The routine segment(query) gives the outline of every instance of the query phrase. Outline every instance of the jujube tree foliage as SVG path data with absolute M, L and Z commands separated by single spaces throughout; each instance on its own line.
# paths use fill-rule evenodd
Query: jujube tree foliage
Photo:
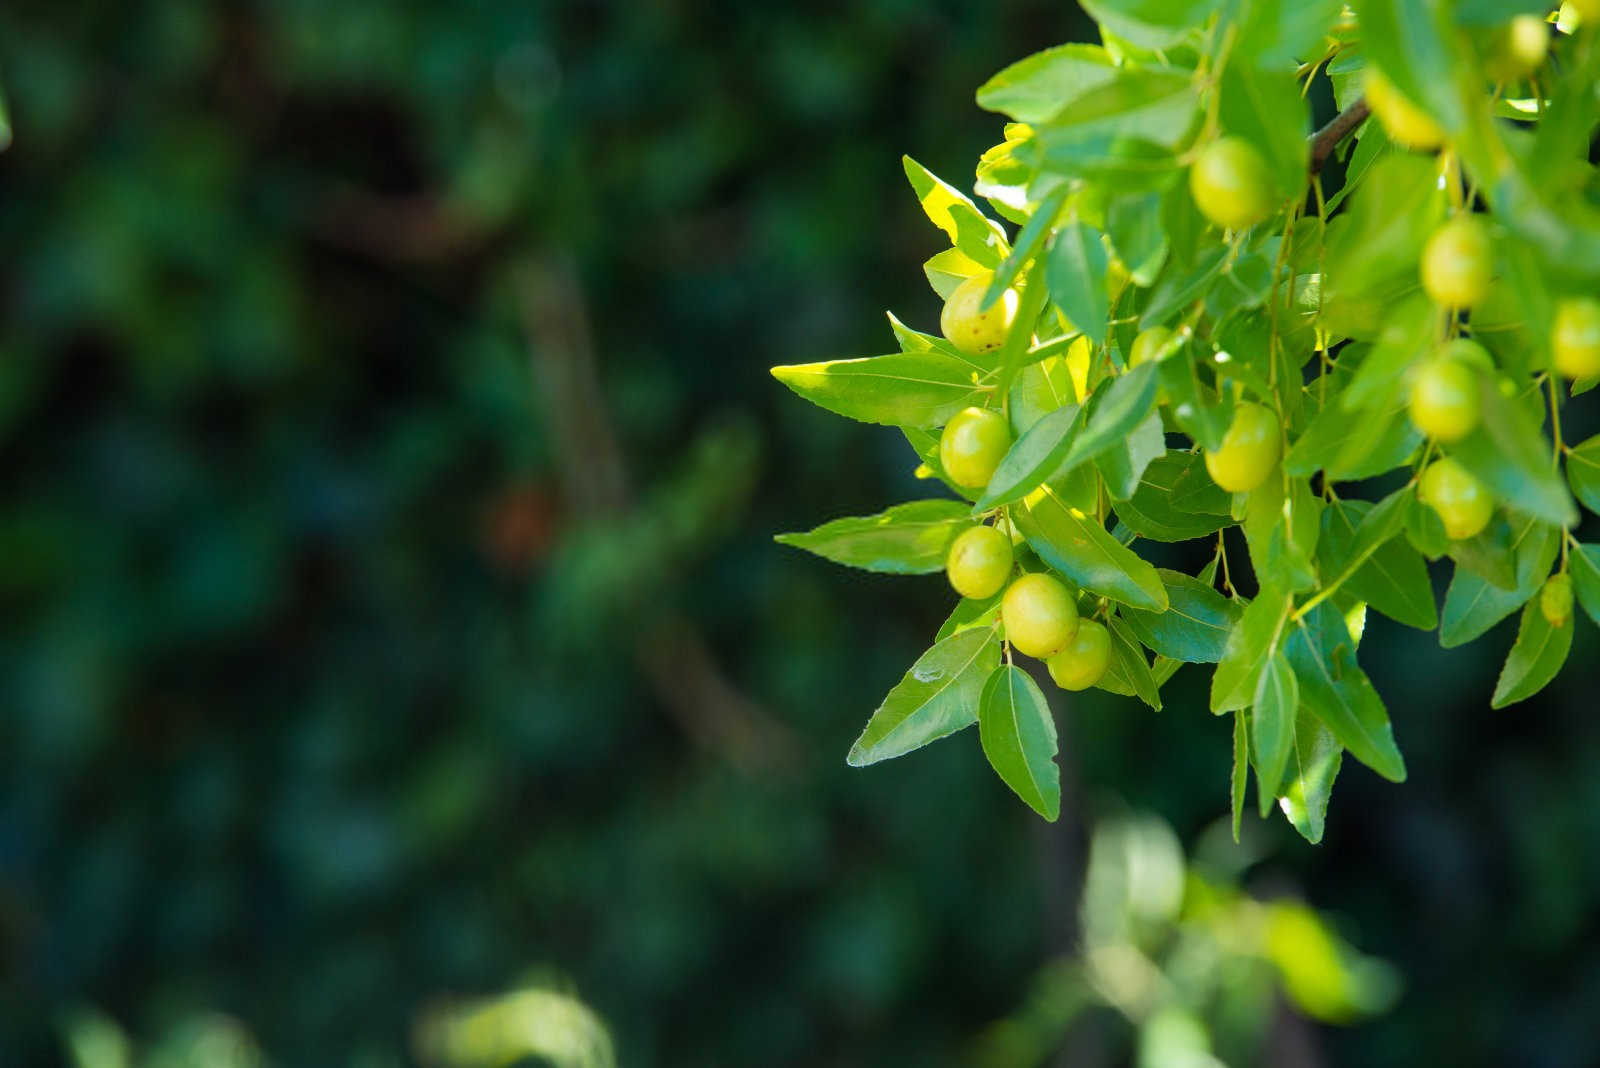
M 1589 159 L 1597 108 L 1597 0 L 1550 9 L 1514 0 L 1232 0 L 1084 0 L 1104 43 L 1057 46 L 1008 66 L 977 91 L 978 103 L 1013 120 L 977 165 L 975 200 L 907 158 L 904 169 L 925 212 L 951 242 L 924 266 L 945 307 L 936 336 L 889 317 L 898 353 L 773 369 L 801 397 L 851 419 L 899 428 L 924 477 L 951 491 L 778 539 L 846 565 L 899 574 L 945 572 L 960 599 L 926 651 L 873 714 L 848 756 L 858 766 L 900 755 L 974 724 L 999 777 L 1046 819 L 1059 814 L 1056 729 L 1045 695 L 1017 656 L 1040 658 L 1063 689 L 1096 687 L 1161 708 L 1161 686 L 1184 663 L 1212 665 L 1211 710 L 1234 716 L 1231 796 L 1235 834 L 1252 770 L 1263 816 L 1276 804 L 1307 839 L 1320 839 L 1332 784 L 1346 753 L 1396 783 L 1407 775 L 1384 702 L 1357 661 L 1366 614 L 1375 611 L 1458 647 L 1520 610 L 1520 628 L 1491 699 L 1496 708 L 1528 698 L 1557 675 L 1573 641 L 1573 601 L 1600 620 L 1600 546 L 1577 542 L 1578 503 L 1600 512 L 1600 437 L 1572 445 L 1561 437 L 1561 408 L 1595 385 L 1600 362 L 1600 185 Z M 1210 562 L 1194 575 L 1152 566 L 1145 542 L 1214 541 Z M 1313 132 L 1307 94 L 1327 80 L 1339 113 Z M 1442 606 L 1435 599 L 1428 561 L 1453 568 Z

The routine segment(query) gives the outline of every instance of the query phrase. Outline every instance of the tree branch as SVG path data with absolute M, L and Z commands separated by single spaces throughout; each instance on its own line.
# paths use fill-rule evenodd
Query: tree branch
M 1314 134 L 1310 140 L 1311 149 L 1310 172 L 1314 175 L 1320 171 L 1340 141 L 1353 132 L 1371 113 L 1364 96 L 1356 100 Z

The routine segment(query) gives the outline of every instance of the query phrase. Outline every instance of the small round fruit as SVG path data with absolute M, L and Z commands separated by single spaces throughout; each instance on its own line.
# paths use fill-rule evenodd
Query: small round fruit
M 1419 498 L 1439 515 L 1448 537 L 1455 541 L 1473 537 L 1485 528 L 1493 514 L 1495 502 L 1487 487 L 1452 458 L 1445 457 L 1432 463 L 1423 473 L 1419 487 Z
M 1110 653 L 1109 635 L 1105 626 L 1093 620 L 1081 620 L 1073 639 L 1057 653 L 1048 659 L 1047 668 L 1051 677 L 1060 688 L 1071 691 L 1080 691 L 1095 685 L 1104 675 L 1108 666 Z
M 1009 535 L 992 526 L 979 525 L 965 531 L 952 542 L 947 558 L 947 575 L 952 586 L 963 597 L 977 599 L 987 598 L 1001 591 L 1010 575 L 1014 559 L 1012 541 Z
M 1280 425 L 1278 417 L 1271 409 L 1257 403 L 1244 403 L 1237 407 L 1231 424 L 1219 449 L 1205 453 L 1206 467 L 1216 485 L 1229 492 L 1248 492 L 1263 483 L 1278 462 L 1281 449 Z
M 1561 299 L 1557 304 L 1551 342 L 1555 367 L 1562 374 L 1570 378 L 1580 378 L 1600 375 L 1600 303 L 1590 297 Z
M 1571 619 L 1574 601 L 1573 587 L 1569 575 L 1564 572 L 1549 577 L 1541 589 L 1540 598 L 1540 611 L 1547 623 L 1553 627 L 1563 627 Z
M 983 309 L 983 300 L 993 280 L 992 272 L 965 278 L 947 298 L 941 313 L 940 324 L 943 335 L 961 351 L 969 355 L 978 355 L 998 349 L 1005 341 L 1017 314 L 1019 295 L 1014 288 L 1006 288 L 992 306 Z
M 1487 292 L 1491 278 L 1493 251 L 1488 228 L 1473 214 L 1460 214 L 1443 225 L 1430 237 L 1422 252 L 1421 277 L 1424 290 L 1437 304 L 1456 309 L 1467 309 L 1479 303 Z
M 1509 81 L 1528 76 L 1542 66 L 1548 55 L 1550 40 L 1548 24 L 1544 18 L 1530 14 L 1521 14 L 1513 17 L 1495 36 L 1486 64 L 1487 71 L 1496 81 Z
M 1272 214 L 1275 206 L 1271 177 L 1266 161 L 1254 146 L 1240 137 L 1220 138 L 1201 149 L 1190 169 L 1189 182 L 1191 193 L 1198 208 L 1210 221 L 1227 229 L 1242 229 L 1263 221 Z
M 970 407 L 956 414 L 944 428 L 940 442 L 940 462 L 950 479 L 964 488 L 980 488 L 986 486 L 998 465 L 1011 445 L 1012 437 L 1009 424 L 1002 414 L 994 410 Z
M 1430 115 L 1412 102 L 1375 66 L 1368 66 L 1364 73 L 1364 95 L 1370 109 L 1379 120 L 1392 141 L 1404 147 L 1419 150 L 1437 149 L 1444 141 L 1444 131 Z
M 1458 441 L 1467 436 L 1478 424 L 1481 412 L 1479 386 L 1476 373 L 1464 363 L 1447 357 L 1436 357 L 1421 367 L 1413 380 L 1409 403 L 1411 421 L 1423 434 L 1445 443 Z
M 1069 589 L 1052 575 L 1032 572 L 1012 582 L 1002 599 L 1001 616 L 1007 639 L 1020 653 L 1042 659 L 1055 654 L 1071 642 L 1080 625 L 1076 605 Z
M 1153 360 L 1156 356 L 1168 343 L 1173 332 L 1165 326 L 1156 326 L 1147 329 L 1138 334 L 1130 347 L 1128 358 L 1128 367 L 1133 368 Z

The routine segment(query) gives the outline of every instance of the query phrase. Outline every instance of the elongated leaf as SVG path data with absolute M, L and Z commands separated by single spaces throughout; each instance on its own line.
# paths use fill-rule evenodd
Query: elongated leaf
M 1233 764 L 1230 785 L 1231 820 L 1234 843 L 1239 843 L 1249 766 L 1249 752 L 1248 729 L 1246 724 L 1247 714 L 1243 709 L 1235 712 Z
M 1072 445 L 1083 415 L 1081 407 L 1072 403 L 1046 414 L 1013 444 L 994 471 L 988 486 L 973 509 L 980 512 L 1020 499 L 1037 488 L 1044 480 L 1057 472 Z
M 955 634 L 977 627 L 996 627 L 1003 591 L 988 598 L 979 600 L 964 598 L 960 600 L 935 635 L 936 644 Z
M 1294 746 L 1294 728 L 1299 706 L 1299 688 L 1295 674 L 1285 654 L 1280 650 L 1269 659 L 1258 683 L 1251 714 L 1259 791 L 1276 796 Z
M 1060 808 L 1059 770 L 1053 759 L 1057 751 L 1057 734 L 1050 708 L 1034 680 L 1018 666 L 1004 665 L 993 671 L 982 691 L 979 717 L 981 746 L 995 771 L 1026 803 L 1047 820 L 1056 821 Z
M 1499 708 L 1527 699 L 1543 689 L 1559 672 L 1569 653 L 1573 637 L 1574 621 L 1570 617 L 1560 627 L 1553 627 L 1544 617 L 1536 597 L 1526 605 L 1522 614 L 1518 635 L 1499 676 L 1492 701 L 1492 707 Z
M 1223 127 L 1228 133 L 1243 137 L 1257 148 L 1267 162 L 1279 195 L 1284 198 L 1303 194 L 1307 176 L 1308 160 L 1309 108 L 1301 93 L 1292 68 L 1288 66 L 1270 69 L 1252 67 L 1248 58 L 1240 55 L 1226 66 L 1221 83 L 1220 116 Z
M 1068 44 L 1038 52 L 1008 66 L 992 77 L 977 91 L 976 98 L 980 107 L 1009 115 L 1018 122 L 1035 123 L 1050 119 L 1064 109 L 1072 100 L 1086 91 L 1110 81 L 1117 73 L 1112 58 L 1100 46 L 1088 44 Z
M 1441 622 L 1440 645 L 1446 648 L 1456 647 L 1479 637 L 1534 596 L 1548 574 L 1559 548 L 1560 531 L 1536 519 L 1524 517 L 1513 527 L 1513 549 L 1516 559 L 1517 584 L 1513 590 L 1504 590 L 1458 565 L 1446 596 Z
M 1447 542 L 1449 556 L 1462 566 L 1500 589 L 1513 591 L 1518 586 L 1516 557 L 1511 524 L 1503 514 L 1496 514 L 1488 526 L 1472 538 Z M 1419 503 L 1418 507 L 1437 518 L 1437 513 L 1430 507 Z
M 1052 299 L 1076 326 L 1098 344 L 1106 340 L 1109 303 L 1106 285 L 1108 262 L 1100 231 L 1082 222 L 1074 221 L 1060 227 L 1048 253 L 1046 276 Z
M 1088 402 L 1083 428 L 1074 438 L 1054 477 L 1058 477 L 1070 470 L 1126 443 L 1127 439 L 1154 412 L 1157 382 L 1155 365 L 1143 365 L 1102 384 Z
M 1291 778 L 1278 804 L 1291 824 L 1311 844 L 1318 844 L 1324 835 L 1326 813 L 1333 783 L 1341 766 L 1343 751 L 1333 733 L 1313 715 L 1303 710 L 1295 722 L 1294 747 L 1289 770 Z
M 1139 640 L 1121 619 L 1113 617 L 1108 624 L 1111 649 L 1111 662 L 1117 674 L 1128 683 L 1134 695 L 1158 712 L 1162 707 L 1158 684 Z
M 1145 470 L 1132 497 L 1116 504 L 1117 515 L 1141 536 L 1162 542 L 1177 542 L 1209 535 L 1233 523 L 1228 514 L 1232 497 L 1215 485 L 1204 468 L 1203 458 L 1197 453 L 1167 453 L 1151 462 Z
M 1210 705 L 1214 714 L 1249 706 L 1253 701 L 1261 674 L 1273 652 L 1290 610 L 1290 599 L 1283 589 L 1265 586 L 1256 598 L 1246 606 L 1230 632 L 1222 657 L 1213 676 Z
M 1136 491 L 1149 464 L 1165 453 L 1165 436 L 1161 413 L 1153 410 L 1146 418 L 1094 460 L 1106 483 L 1108 492 L 1116 499 L 1126 499 Z
M 1107 232 L 1117 256 L 1121 259 L 1133 281 L 1140 286 L 1149 286 L 1154 282 L 1166 260 L 1168 249 L 1167 237 L 1161 223 L 1161 195 L 1155 192 L 1147 192 L 1138 195 L 1119 197 L 1107 209 Z
M 1485 379 L 1480 388 L 1482 415 L 1479 427 L 1465 439 L 1452 446 L 1450 454 L 1494 491 L 1497 497 L 1524 512 L 1559 526 L 1572 526 L 1579 517 L 1569 493 L 1552 462 L 1552 447 L 1522 408 L 1501 394 L 1494 384 Z
M 927 217 L 946 233 L 952 244 L 986 268 L 995 269 L 1009 250 L 1004 231 L 980 212 L 971 199 L 933 174 L 908 155 L 902 159 L 905 172 Z
M 975 628 L 961 631 L 939 642 L 921 656 L 875 712 L 848 754 L 847 763 L 858 767 L 897 757 L 977 722 L 984 687 L 999 661 L 1000 643 L 995 629 Z
M 1589 511 L 1600 514 L 1600 434 L 1583 442 L 1572 450 L 1567 459 L 1567 475 L 1572 491 Z
M 1405 763 L 1394 741 L 1391 724 L 1383 702 L 1354 658 L 1354 643 L 1342 615 L 1325 601 L 1289 630 L 1284 650 L 1298 680 L 1302 704 L 1330 729 L 1341 744 L 1357 758 L 1384 777 L 1399 783 L 1406 778 Z
M 1068 506 L 1058 493 L 1047 485 L 1025 498 L 1021 507 L 1011 513 L 1031 546 L 1045 562 L 1087 590 L 1135 608 L 1162 611 L 1167 607 L 1167 592 L 1154 568 L 1111 536 L 1096 519 Z
M 1577 601 L 1595 623 L 1600 624 L 1600 545 L 1588 544 L 1579 544 L 1574 546 L 1569 559 L 1569 565 Z
M 1333 501 L 1324 512 L 1319 554 L 1325 577 L 1346 575 L 1341 588 L 1398 622 L 1428 631 L 1439 625 L 1438 613 L 1425 560 L 1399 535 L 1414 502 L 1414 493 L 1404 488 L 1375 507 L 1364 501 Z
M 1149 48 L 1164 48 L 1204 25 L 1215 6 L 1200 0 L 1086 0 L 1081 5 L 1101 26 L 1119 37 Z
M 911 427 L 938 427 L 966 406 L 981 405 L 988 391 L 978 386 L 979 376 L 987 371 L 982 365 L 931 350 L 917 353 L 899 353 L 874 357 L 774 367 L 771 374 L 800 396 L 825 409 L 862 422 Z
M 1165 612 L 1150 612 L 1125 607 L 1119 614 L 1133 634 L 1144 644 L 1162 656 L 1188 663 L 1216 663 L 1222 659 L 1230 635 L 1242 612 L 1237 602 L 1227 599 L 1206 583 L 1177 571 L 1161 569 L 1157 572 L 1167 591 L 1169 606 Z
M 922 574 L 943 571 L 951 540 L 973 524 L 968 506 L 959 501 L 932 499 L 899 504 L 877 515 L 836 519 L 807 532 L 778 534 L 775 541 L 805 550 L 834 562 L 871 571 L 898 574 Z

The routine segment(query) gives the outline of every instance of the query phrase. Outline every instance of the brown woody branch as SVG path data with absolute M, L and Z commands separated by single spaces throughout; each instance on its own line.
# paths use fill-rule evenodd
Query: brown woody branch
M 1310 137 L 1311 148 L 1310 169 L 1312 174 L 1318 173 L 1341 141 L 1355 130 L 1371 113 L 1364 97 L 1358 99 Z

